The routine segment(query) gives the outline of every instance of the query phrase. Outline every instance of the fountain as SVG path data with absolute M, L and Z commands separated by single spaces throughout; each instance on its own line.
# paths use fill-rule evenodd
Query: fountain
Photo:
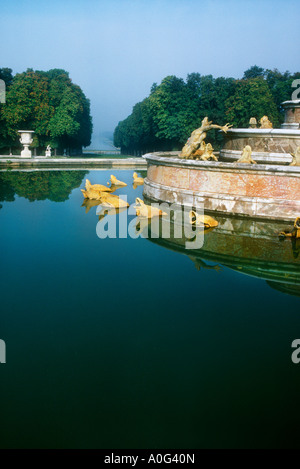
M 285 122 L 280 129 L 275 129 L 264 126 L 260 128 L 255 128 L 250 124 L 250 129 L 232 129 L 228 130 L 224 147 L 220 153 L 221 161 L 236 161 L 244 147 L 248 145 L 251 146 L 253 159 L 259 163 L 275 165 L 285 165 L 292 162 L 291 154 L 295 152 L 300 145 L 300 100 L 295 101 L 287 101 L 281 104 L 285 110 Z
M 286 111 L 286 119 L 281 129 L 265 128 L 256 128 L 253 119 L 250 129 L 233 129 L 227 125 L 219 128 L 225 132 L 226 138 L 224 146 L 220 153 L 220 161 L 202 161 L 200 155 L 198 159 L 191 159 L 185 146 L 183 150 L 184 159 L 181 152 L 164 152 L 150 153 L 143 156 L 147 161 L 148 169 L 144 192 L 145 196 L 151 199 L 202 209 L 223 215 L 236 215 L 245 217 L 274 220 L 293 221 L 300 213 L 300 168 L 297 164 L 300 144 L 300 101 L 290 101 L 282 104 Z M 193 144 L 193 135 L 201 140 L 207 124 L 211 124 L 206 120 L 198 130 L 194 131 L 189 142 Z M 249 161 L 256 164 L 244 163 L 240 158 L 248 152 Z

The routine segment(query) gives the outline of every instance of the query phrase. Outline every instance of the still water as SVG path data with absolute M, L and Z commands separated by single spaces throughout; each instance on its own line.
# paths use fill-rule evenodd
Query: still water
M 83 207 L 82 189 L 87 176 L 93 183 L 106 184 L 111 174 L 129 184 L 117 193 L 127 195 L 129 204 L 142 195 L 143 188 L 132 189 L 132 171 L 103 171 L 45 171 L 0 173 L 0 226 L 1 292 L 0 338 L 6 342 L 7 364 L 0 364 L 0 448 L 7 448 L 195 448 L 300 447 L 299 421 L 300 415 L 300 366 L 291 361 L 293 339 L 300 339 L 300 248 L 289 240 L 280 242 L 269 225 L 252 225 L 236 220 L 220 220 L 220 227 L 206 235 L 203 250 L 187 253 L 179 240 L 143 239 L 100 239 L 97 235 L 97 207 Z

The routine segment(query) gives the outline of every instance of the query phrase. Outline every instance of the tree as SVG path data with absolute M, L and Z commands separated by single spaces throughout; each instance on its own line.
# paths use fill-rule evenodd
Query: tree
M 264 77 L 265 72 L 264 69 L 256 65 L 251 67 L 249 68 L 251 69 L 246 70 L 244 73 L 243 79 L 247 79 L 246 80 L 260 77 Z
M 3 111 L 5 108 L 6 104 L 2 103 L 0 103 L 0 150 L 9 147 L 13 142 L 8 133 L 8 129 L 6 121 L 3 115 Z M 13 80 L 12 69 L 8 68 L 0 68 L 0 80 L 3 80 L 5 84 L 6 91 L 7 93 L 9 89 Z
M 267 83 L 262 77 L 246 80 L 240 80 L 236 82 L 236 89 L 235 94 L 227 99 L 226 104 L 227 109 L 226 114 L 229 122 L 235 127 L 249 127 L 249 121 L 251 117 L 255 117 L 258 120 L 265 115 L 268 115 L 269 119 L 273 122 L 274 127 L 278 126 L 280 121 L 280 116 L 273 97 Z
M 272 94 L 275 102 L 280 113 L 280 123 L 284 122 L 284 113 L 283 109 L 281 105 L 284 101 L 291 100 L 293 89 L 292 84 L 294 80 L 300 77 L 300 73 L 292 75 L 287 70 L 285 73 L 281 73 L 277 68 L 273 70 L 266 70 L 265 77 Z
M 17 130 L 22 129 L 35 130 L 35 147 L 45 148 L 49 143 L 53 148 L 78 148 L 90 145 L 92 130 L 92 122 L 90 114 L 90 103 L 78 85 L 73 84 L 68 73 L 63 70 L 54 69 L 47 72 L 29 70 L 15 76 L 8 90 L 6 106 L 2 108 L 1 116 L 5 123 L 6 133 L 12 144 L 19 147 Z
M 226 100 L 235 93 L 235 80 L 232 78 L 228 78 L 220 77 L 215 79 L 212 75 L 202 76 L 199 74 L 188 75 L 187 82 L 188 86 L 192 86 L 194 93 L 193 103 L 196 103 L 198 110 L 197 126 L 202 121 L 204 117 L 208 117 L 212 121 L 217 124 L 222 125 L 226 123 Z M 209 139 L 215 149 L 219 149 L 222 145 L 224 137 L 223 133 L 212 129 L 209 134 Z
M 9 88 L 13 80 L 12 69 L 8 68 L 0 68 L 0 79 L 4 81 L 6 86 L 6 89 L 10 89 Z
M 181 148 L 193 130 L 200 126 L 203 118 L 207 116 L 213 122 L 220 125 L 230 122 L 236 127 L 248 127 L 250 118 L 255 116 L 258 120 L 264 115 L 268 115 L 275 127 L 280 125 L 283 119 L 283 113 L 281 107 L 281 102 L 291 98 L 293 80 L 300 77 L 299 72 L 291 76 L 288 71 L 282 74 L 277 70 L 265 70 L 259 66 L 254 66 L 245 72 L 242 80 L 222 77 L 215 78 L 211 75 L 203 76 L 199 73 L 192 73 L 187 76 L 186 82 L 182 79 L 175 76 L 168 76 L 159 84 L 152 84 L 150 95 L 141 102 L 134 106 L 131 115 L 119 123 L 115 130 L 114 137 L 115 146 L 121 147 L 122 153 L 139 154 L 143 152 L 162 150 L 166 151 Z M 224 133 L 212 130 L 209 134 L 208 140 L 213 144 L 215 150 L 219 149 L 223 144 Z
M 174 149 L 181 147 L 193 129 L 198 118 L 197 113 L 197 108 L 196 103 L 192 100 L 195 96 L 193 90 L 181 79 L 174 76 L 168 76 L 162 82 L 151 94 L 149 98 L 151 111 L 153 117 L 153 121 L 155 125 L 155 136 L 164 142 L 169 148 Z

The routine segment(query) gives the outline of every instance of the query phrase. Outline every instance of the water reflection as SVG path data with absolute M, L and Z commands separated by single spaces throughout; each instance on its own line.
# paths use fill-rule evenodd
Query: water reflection
M 102 202 L 99 200 L 94 200 L 86 198 L 85 198 L 81 206 L 86 208 L 85 213 L 88 214 L 90 210 L 94 207 L 100 206 Z
M 49 200 L 55 202 L 64 202 L 68 199 L 73 189 L 80 187 L 87 171 L 37 171 L 11 172 L 9 171 L 0 173 L 0 203 L 5 201 L 12 202 L 15 200 L 15 196 L 23 197 L 27 199 L 31 202 L 43 200 Z
M 194 264 L 197 270 L 204 269 L 212 269 L 220 272 L 222 265 L 243 274 L 265 280 L 269 286 L 283 293 L 300 296 L 300 240 L 292 239 L 280 240 L 278 234 L 284 229 L 290 229 L 293 224 L 247 220 L 234 218 L 216 217 L 219 223 L 218 227 L 213 230 L 205 230 L 203 248 L 193 250 L 185 249 L 187 240 L 184 235 L 178 239 L 178 231 L 171 220 L 170 237 L 166 238 L 161 235 L 165 232 L 163 226 L 166 221 L 162 220 L 159 234 L 156 239 L 150 236 L 150 226 L 144 225 L 143 230 L 149 230 L 148 234 L 144 231 L 145 236 L 149 241 L 160 245 L 166 248 L 183 254 L 189 257 Z M 208 265 L 209 261 L 215 265 Z
M 98 208 L 97 212 L 96 212 L 99 217 L 99 221 L 100 221 L 107 216 L 117 215 L 122 213 L 123 212 L 128 210 L 128 208 L 126 207 L 117 208 L 111 207 L 103 207 L 99 210 Z

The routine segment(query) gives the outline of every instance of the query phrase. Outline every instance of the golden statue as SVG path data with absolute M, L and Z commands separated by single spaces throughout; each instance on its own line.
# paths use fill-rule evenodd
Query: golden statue
M 136 198 L 136 203 L 137 205 L 135 207 L 137 216 L 143 218 L 152 218 L 158 216 L 167 216 L 167 213 L 164 212 L 158 208 L 147 205 L 139 198 Z
M 193 158 L 193 154 L 198 150 L 202 143 L 206 138 L 208 131 L 212 129 L 219 129 L 226 133 L 233 125 L 227 124 L 224 126 L 215 125 L 205 117 L 202 122 L 201 127 L 193 131 L 185 146 L 183 147 L 182 151 L 179 156 L 186 159 Z
M 198 160 L 200 159 L 205 152 L 206 148 L 206 144 L 204 140 L 203 140 L 198 150 L 195 151 L 191 157 L 192 158 Z
M 201 215 L 196 212 L 192 210 L 192 211 L 189 212 L 189 216 L 190 224 L 203 227 L 206 229 L 206 228 L 210 228 L 217 227 L 219 223 L 216 220 L 209 216 L 205 215 Z
M 205 150 L 203 154 L 200 158 L 200 159 L 204 161 L 208 161 L 208 160 L 212 159 L 216 161 L 218 161 L 217 157 L 213 154 L 214 149 L 210 143 L 209 142 L 206 146 Z
M 83 194 L 85 199 L 96 200 L 101 200 L 101 194 L 104 194 L 104 192 L 100 192 L 102 191 L 92 189 L 86 190 L 81 189 L 81 191 Z
M 125 207 L 129 207 L 129 205 L 126 201 L 122 200 L 119 196 L 111 194 L 106 193 L 102 193 L 101 200 L 101 205 L 102 205 L 106 207 L 113 207 L 119 209 Z
M 135 172 L 134 171 L 133 176 L 134 182 L 139 184 L 143 184 L 144 182 L 144 178 L 140 177 L 137 176 L 139 175 Z
M 289 165 L 292 166 L 300 166 L 300 145 L 297 149 L 295 154 L 293 153 L 291 153 L 291 154 L 293 158 L 293 160 L 291 164 Z
M 279 236 L 284 236 L 284 237 L 300 239 L 300 217 L 297 217 L 294 223 L 294 228 L 292 232 L 285 232 L 285 231 L 280 233 Z
M 127 184 L 117 179 L 115 176 L 111 175 L 111 176 L 110 180 L 112 185 L 115 186 L 123 186 L 123 187 L 127 186 Z
M 268 117 L 269 116 L 263 116 L 260 120 L 260 124 L 261 124 L 260 128 L 263 129 L 271 129 L 273 128 L 273 124 L 270 121 Z
M 92 185 L 88 179 L 86 181 L 86 190 L 81 190 L 85 198 L 85 199 L 96 200 L 100 200 L 101 198 L 101 194 L 106 192 L 111 192 L 110 188 L 103 185 L 99 185 L 99 184 Z
M 134 172 L 133 175 L 133 187 L 134 191 L 138 186 L 140 186 L 144 184 L 144 178 L 140 177 L 139 178 L 136 172 Z
M 250 118 L 249 124 L 249 128 L 257 128 L 257 121 L 255 117 L 251 117 L 253 118 Z
M 116 195 L 109 193 L 106 186 L 102 186 L 107 190 L 102 190 L 96 189 L 97 185 L 93 186 L 88 181 L 86 190 L 81 190 L 86 200 L 98 201 L 99 202 L 94 204 L 90 203 L 84 203 L 88 210 L 93 206 L 98 205 L 102 205 L 116 208 L 129 207 L 129 204 Z
M 242 155 L 237 161 L 237 163 L 252 164 L 258 164 L 252 158 L 252 149 L 250 145 L 247 145 L 243 150 Z
M 104 192 L 111 192 L 111 190 L 110 188 L 103 185 L 97 184 L 92 185 L 90 181 L 87 178 L 86 181 L 86 186 L 85 186 L 87 191 L 91 189 L 94 190 Z

